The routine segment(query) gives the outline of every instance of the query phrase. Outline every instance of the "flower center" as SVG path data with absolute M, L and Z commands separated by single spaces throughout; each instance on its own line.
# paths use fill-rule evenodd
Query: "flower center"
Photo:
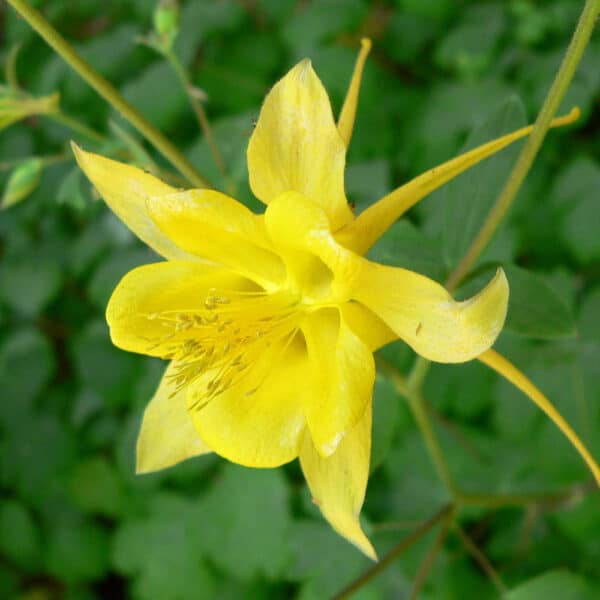
M 175 361 L 175 370 L 172 377 L 175 386 L 172 397 L 192 383 L 199 382 L 193 389 L 193 397 L 188 403 L 188 408 L 199 410 L 212 400 L 245 378 L 249 367 L 260 363 L 265 365 L 264 374 L 257 378 L 255 368 L 252 377 L 248 379 L 249 387 L 241 393 L 248 395 L 255 393 L 268 371 L 267 354 L 274 351 L 280 352 L 294 337 L 301 318 L 300 297 L 288 291 L 269 293 L 262 291 L 243 292 L 239 291 L 220 291 L 210 289 L 201 308 L 187 311 L 164 311 L 151 316 L 159 319 L 171 330 L 160 343 L 165 349 L 165 357 Z

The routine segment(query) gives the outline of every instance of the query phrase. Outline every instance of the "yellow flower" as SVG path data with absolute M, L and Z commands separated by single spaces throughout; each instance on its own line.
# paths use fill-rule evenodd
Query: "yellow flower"
M 401 214 L 434 189 L 482 159 L 530 132 L 529 127 L 494 141 L 439 166 L 394 191 L 356 218 L 349 207 L 344 190 L 345 154 L 352 132 L 362 70 L 371 43 L 365 39 L 340 117 L 335 123 L 327 93 L 308 60 L 298 63 L 267 95 L 247 151 L 251 191 L 266 205 L 265 213 L 257 216 L 235 200 L 210 189 L 179 191 L 138 169 L 75 148 L 78 163 L 115 213 L 147 244 L 168 260 L 134 269 L 119 282 L 106 311 L 113 343 L 126 350 L 161 357 L 171 362 L 145 413 L 138 442 L 138 473 L 162 469 L 190 457 L 212 451 L 236 463 L 252 467 L 276 467 L 299 457 L 312 495 L 331 526 L 372 558 L 376 553 L 358 523 L 369 472 L 372 391 L 375 373 L 373 351 L 399 337 L 425 358 L 442 363 L 473 360 L 492 346 L 502 327 L 507 310 L 508 284 L 501 269 L 479 295 L 457 303 L 439 283 L 408 270 L 375 264 L 362 256 Z

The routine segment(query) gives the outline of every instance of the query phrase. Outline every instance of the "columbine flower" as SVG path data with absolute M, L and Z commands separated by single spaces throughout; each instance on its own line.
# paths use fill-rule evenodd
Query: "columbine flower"
M 136 168 L 76 149 L 78 163 L 115 213 L 145 242 L 168 261 L 135 268 L 120 281 L 106 311 L 113 342 L 123 349 L 164 358 L 171 363 L 145 412 L 137 447 L 137 472 L 155 471 L 211 450 L 234 462 L 251 467 L 276 467 L 299 457 L 309 487 L 324 516 L 336 530 L 372 558 L 376 554 L 358 523 L 369 471 L 374 350 L 400 337 L 422 356 L 438 362 L 467 362 L 491 347 L 502 328 L 507 308 L 508 284 L 501 269 L 482 292 L 467 301 L 456 302 L 440 284 L 414 272 L 373 263 L 362 256 L 404 211 L 447 180 L 529 132 L 529 127 L 489 143 L 429 171 L 386 196 L 355 219 L 344 192 L 345 153 L 351 137 L 361 75 L 370 44 L 365 39 L 337 125 L 326 92 L 307 59 L 300 63 L 272 88 L 265 100 L 247 151 L 250 185 L 255 195 L 268 207 L 258 216 L 233 199 L 210 189 L 179 191 Z

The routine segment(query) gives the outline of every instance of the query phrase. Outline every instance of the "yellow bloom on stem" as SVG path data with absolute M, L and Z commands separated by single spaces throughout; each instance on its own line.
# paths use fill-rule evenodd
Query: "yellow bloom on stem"
M 264 214 L 256 215 L 235 200 L 217 191 L 202 189 L 179 191 L 138 169 L 74 148 L 80 166 L 112 209 L 143 241 L 168 260 L 134 269 L 121 280 L 108 303 L 107 316 L 113 342 L 125 350 L 161 357 L 170 362 L 159 388 L 146 409 L 138 441 L 138 473 L 162 469 L 190 457 L 212 451 L 236 463 L 252 467 L 276 467 L 298 457 L 315 501 L 333 527 L 370 557 L 376 556 L 358 521 L 369 473 L 374 350 L 400 337 L 419 354 L 433 361 L 453 363 L 471 360 L 490 348 L 501 330 L 507 310 L 508 284 L 501 269 L 481 292 L 467 301 L 456 302 L 440 284 L 408 270 L 375 264 L 362 256 L 400 215 L 434 189 L 482 159 L 529 133 L 529 127 L 507 135 L 439 166 L 394 191 L 355 218 L 347 202 L 344 187 L 345 154 L 352 132 L 362 70 L 371 43 L 365 39 L 337 125 L 326 92 L 308 60 L 301 61 L 267 94 L 247 150 L 251 190 L 267 206 Z

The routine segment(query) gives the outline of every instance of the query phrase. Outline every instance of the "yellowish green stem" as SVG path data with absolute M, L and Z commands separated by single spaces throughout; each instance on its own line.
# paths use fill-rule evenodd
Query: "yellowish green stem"
M 492 238 L 514 200 L 544 140 L 553 117 L 556 113 L 580 62 L 600 13 L 600 0 L 587 0 L 564 58 L 535 123 L 532 131 L 505 185 L 475 239 L 447 281 L 447 288 L 452 291 L 461 283 Z
M 168 60 L 177 76 L 180 80 L 188 98 L 193 111 L 199 124 L 200 128 L 204 135 L 212 155 L 214 162 L 225 181 L 229 180 L 228 179 L 226 168 L 224 161 L 216 143 L 209 121 L 203 106 L 194 93 L 193 87 L 188 75 L 179 59 L 172 49 L 163 50 L 164 57 Z
M 376 576 L 432 529 L 435 525 L 444 520 L 449 521 L 454 513 L 454 507 L 449 504 L 444 507 L 428 520 L 423 523 L 411 533 L 390 550 L 386 556 L 372 566 L 358 578 L 333 597 L 332 600 L 342 600 L 351 597 L 355 592 L 361 588 Z
M 134 107 L 124 99 L 113 85 L 97 73 L 53 27 L 40 13 L 23 0 L 6 0 L 30 26 L 103 98 L 126 119 L 147 139 L 194 185 L 200 187 L 210 187 L 209 183 L 195 168 L 168 138 L 157 129 Z

